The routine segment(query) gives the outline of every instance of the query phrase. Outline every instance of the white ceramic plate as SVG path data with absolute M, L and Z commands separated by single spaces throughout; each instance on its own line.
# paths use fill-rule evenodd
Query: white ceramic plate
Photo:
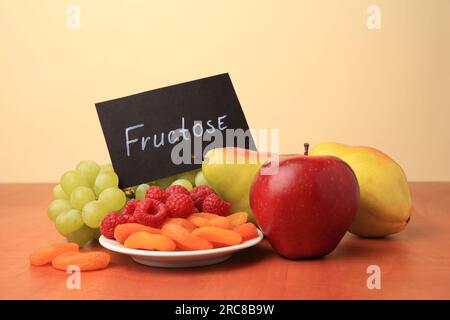
M 100 237 L 99 241 L 102 246 L 109 250 L 128 255 L 136 262 L 142 264 L 149 266 L 157 267 L 174 268 L 193 267 L 210 265 L 222 262 L 230 258 L 233 253 L 256 245 L 263 239 L 263 233 L 258 229 L 258 237 L 244 242 L 238 245 L 207 250 L 169 252 L 142 250 L 126 248 L 121 244 L 114 240 L 111 240 L 103 236 Z

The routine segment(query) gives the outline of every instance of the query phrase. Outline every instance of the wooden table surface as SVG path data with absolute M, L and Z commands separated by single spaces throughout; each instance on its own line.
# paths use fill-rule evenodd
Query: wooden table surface
M 148 267 L 134 263 L 129 257 L 111 253 L 112 263 L 107 270 L 81 273 L 81 290 L 70 290 L 65 287 L 68 275 L 64 272 L 55 270 L 50 266 L 30 267 L 27 256 L 35 249 L 62 240 L 46 216 L 46 208 L 51 199 L 51 184 L 0 184 L 0 262 L 0 299 L 255 299 L 450 299 L 450 183 L 411 183 L 413 206 L 411 223 L 404 232 L 386 239 L 371 240 L 358 238 L 347 234 L 334 252 L 324 259 L 304 261 L 290 261 L 279 257 L 265 240 L 258 246 L 236 254 L 226 262 L 213 266 L 183 269 L 164 269 Z M 381 290 L 369 290 L 366 285 L 367 275 L 366 270 L 369 265 L 378 265 L 381 269 Z

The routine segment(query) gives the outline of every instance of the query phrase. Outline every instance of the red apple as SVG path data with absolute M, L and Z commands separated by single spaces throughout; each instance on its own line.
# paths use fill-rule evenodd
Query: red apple
M 281 255 L 290 259 L 312 258 L 326 255 L 334 250 L 350 226 L 358 208 L 359 194 L 359 186 L 355 175 L 349 165 L 339 158 L 331 156 L 308 156 L 308 144 L 305 144 L 305 155 L 286 155 L 280 158 L 278 172 L 273 175 L 257 175 L 251 189 L 250 196 L 250 204 L 257 222 L 274 249 Z

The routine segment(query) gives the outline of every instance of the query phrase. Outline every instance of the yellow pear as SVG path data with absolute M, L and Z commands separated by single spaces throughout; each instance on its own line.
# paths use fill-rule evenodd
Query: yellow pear
M 410 191 L 405 174 L 399 164 L 382 152 L 374 148 L 362 146 L 350 146 L 343 144 L 331 142 L 326 142 L 314 146 L 310 152 L 311 155 L 332 155 L 340 158 L 349 164 L 355 173 L 357 177 L 360 189 L 360 201 L 358 211 L 349 231 L 357 235 L 364 237 L 381 237 L 399 232 L 405 228 L 410 219 L 411 203 Z
M 271 159 L 269 154 L 240 148 L 235 148 L 227 147 L 225 148 L 219 148 L 208 151 L 202 164 L 202 172 L 209 186 L 213 188 L 220 197 L 231 204 L 231 212 L 246 211 L 249 215 L 249 221 L 255 221 L 249 203 L 249 195 L 251 186 L 259 170 L 264 162 Z

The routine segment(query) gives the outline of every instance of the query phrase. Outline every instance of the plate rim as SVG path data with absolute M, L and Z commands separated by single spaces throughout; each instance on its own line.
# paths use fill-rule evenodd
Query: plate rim
M 101 235 L 99 241 L 102 247 L 111 251 L 129 255 L 137 256 L 150 257 L 184 257 L 199 256 L 216 254 L 227 253 L 231 253 L 240 250 L 248 248 L 254 246 L 263 240 L 264 236 L 261 230 L 257 229 L 258 233 L 257 237 L 246 241 L 237 245 L 211 249 L 203 250 L 181 251 L 157 251 L 134 249 L 127 248 L 122 245 L 115 240 L 109 239 Z

